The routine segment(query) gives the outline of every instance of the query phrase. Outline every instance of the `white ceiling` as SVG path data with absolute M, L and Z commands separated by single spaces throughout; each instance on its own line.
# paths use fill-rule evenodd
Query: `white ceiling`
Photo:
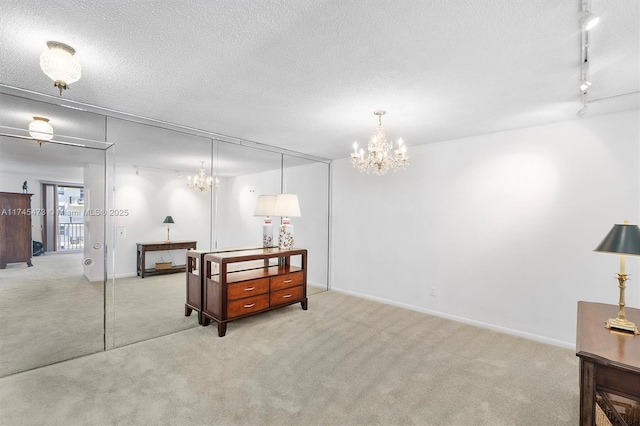
M 390 138 L 402 137 L 410 148 L 415 145 L 572 119 L 581 107 L 579 88 L 581 35 L 578 24 L 582 0 L 394 0 L 324 1 L 279 0 L 261 1 L 218 0 L 59 1 L 3 0 L 0 15 L 0 83 L 54 96 L 58 91 L 39 68 L 39 57 L 49 39 L 72 45 L 82 66 L 82 78 L 63 93 L 63 98 L 333 159 L 347 157 L 354 139 L 364 143 L 371 135 L 376 122 L 373 111 L 380 108 L 389 111 L 382 121 Z M 591 10 L 602 17 L 600 25 L 590 32 L 591 99 L 598 99 L 590 105 L 588 116 L 640 108 L 640 2 L 636 0 L 591 0 Z M 76 122 L 54 125 L 55 131 L 70 135 L 82 133 L 82 123 Z

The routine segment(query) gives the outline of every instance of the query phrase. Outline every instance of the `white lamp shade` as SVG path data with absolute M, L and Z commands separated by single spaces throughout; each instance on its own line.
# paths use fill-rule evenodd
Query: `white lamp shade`
M 48 49 L 41 54 L 40 59 L 40 66 L 44 73 L 55 82 L 61 82 L 68 85 L 79 80 L 81 76 L 81 67 L 79 63 L 73 56 L 75 52 L 72 48 L 61 43 L 53 42 L 48 42 Z
M 42 141 L 47 141 L 53 139 L 53 130 L 52 126 L 48 123 L 48 119 L 41 117 L 32 117 L 35 119 L 29 125 L 29 133 L 34 139 Z
M 276 196 L 274 195 L 260 195 L 257 202 L 255 211 L 253 216 L 275 216 L 274 213 L 275 208 Z
M 275 209 L 274 216 L 285 217 L 300 217 L 301 215 L 299 203 L 297 195 L 293 194 L 280 194 L 276 196 L 275 205 Z

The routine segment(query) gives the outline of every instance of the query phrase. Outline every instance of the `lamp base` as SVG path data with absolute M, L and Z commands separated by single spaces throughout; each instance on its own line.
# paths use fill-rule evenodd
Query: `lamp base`
M 280 227 L 279 233 L 278 248 L 281 250 L 291 250 L 294 246 L 294 229 L 293 225 L 289 224 L 288 222 L 284 222 Z
M 270 218 L 268 223 L 265 219 L 265 223 L 263 225 L 263 248 L 271 248 L 273 245 L 273 224 L 272 226 Z
M 608 319 L 605 324 L 605 328 L 615 330 L 626 331 L 624 332 L 632 333 L 635 335 L 640 335 L 640 331 L 636 325 L 632 322 L 624 318 L 619 317 L 614 319 Z

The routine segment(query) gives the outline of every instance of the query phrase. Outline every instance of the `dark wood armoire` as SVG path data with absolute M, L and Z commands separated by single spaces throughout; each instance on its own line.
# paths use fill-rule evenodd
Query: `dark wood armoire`
M 8 263 L 26 262 L 28 266 L 32 266 L 31 259 L 33 250 L 32 241 L 31 210 L 31 194 L 0 192 L 0 269 L 4 269 Z

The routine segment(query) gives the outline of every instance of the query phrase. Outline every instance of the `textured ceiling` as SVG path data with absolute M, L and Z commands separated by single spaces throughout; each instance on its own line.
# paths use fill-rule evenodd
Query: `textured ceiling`
M 82 66 L 82 78 L 62 94 L 64 98 L 332 159 L 348 157 L 353 140 L 367 141 L 375 125 L 374 109 L 388 110 L 383 122 L 390 138 L 402 137 L 409 146 L 572 119 L 581 107 L 578 85 L 580 74 L 580 0 L 472 0 L 249 1 L 231 0 L 205 1 L 182 0 L 94 1 L 79 0 L 53 1 L 3 0 L 0 16 L 0 83 L 54 96 L 57 90 L 39 68 L 39 56 L 51 39 L 72 45 Z M 588 116 L 640 107 L 640 2 L 635 0 L 592 0 L 591 10 L 602 17 L 600 25 L 590 33 L 591 99 L 598 99 L 590 105 Z M 74 135 L 82 132 L 82 124 L 75 122 L 63 134 Z

